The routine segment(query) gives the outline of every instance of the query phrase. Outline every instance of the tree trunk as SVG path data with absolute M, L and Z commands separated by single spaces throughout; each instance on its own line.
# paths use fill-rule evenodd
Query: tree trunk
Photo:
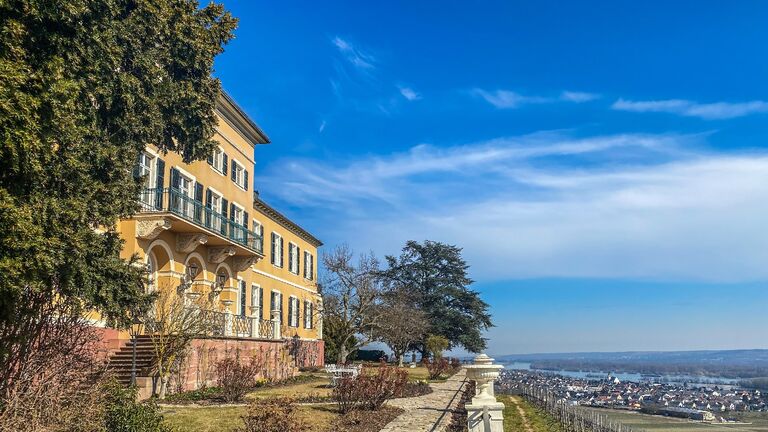
M 397 357 L 398 357 L 398 366 L 402 368 L 404 365 L 404 353 L 400 353 Z
M 346 343 L 345 343 L 340 347 L 337 359 L 337 363 L 342 365 L 346 364 L 347 360 L 348 353 L 346 347 Z
M 158 397 L 160 400 L 164 400 L 166 396 L 168 383 L 169 381 L 169 376 L 165 376 L 160 378 L 160 388 L 159 392 Z

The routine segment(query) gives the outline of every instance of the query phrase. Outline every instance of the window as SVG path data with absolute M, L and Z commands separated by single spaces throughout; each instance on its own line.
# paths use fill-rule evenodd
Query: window
M 253 219 L 252 223 L 253 228 L 253 232 L 258 236 L 263 236 L 263 227 L 260 222 L 255 219 Z
M 139 156 L 138 164 L 137 173 L 139 177 L 143 177 L 144 181 L 144 188 L 153 188 L 155 185 L 155 173 L 154 166 L 155 158 L 147 152 L 142 152 Z
M 240 207 L 234 204 L 233 209 L 232 216 L 232 220 L 236 223 L 241 225 L 246 226 L 246 222 L 244 219 L 245 212 L 244 212 L 243 208 Z
M 246 282 L 241 279 L 237 281 L 239 286 L 238 311 L 239 316 L 246 316 L 246 298 L 247 300 Z
M 251 291 L 251 306 L 255 309 L 251 309 L 256 312 L 254 312 L 254 317 L 261 319 L 262 317 L 261 311 L 262 297 L 263 293 L 261 287 L 255 284 L 252 284 Z
M 312 280 L 314 276 L 314 258 L 312 254 L 305 250 L 304 255 L 304 277 L 307 279 Z
M 292 327 L 299 327 L 299 299 L 293 296 L 289 296 L 289 310 L 288 325 Z
M 222 174 L 226 175 L 227 165 L 227 156 L 221 148 L 217 146 L 214 150 L 212 154 L 208 159 L 208 163 L 217 171 Z
M 280 311 L 278 318 L 278 321 L 282 321 L 282 294 L 278 291 L 271 291 L 270 316 L 271 319 L 271 311 Z
M 293 243 L 289 243 L 289 271 L 295 274 L 299 275 L 299 249 L 297 245 Z
M 271 260 L 272 264 L 278 267 L 283 267 L 283 240 L 281 236 L 274 232 L 271 232 Z
M 307 329 L 313 329 L 313 312 L 314 306 L 312 302 L 308 300 L 304 300 L 304 327 Z
M 178 168 L 172 168 L 171 171 L 171 210 L 187 218 L 193 218 L 197 219 L 196 208 L 199 208 L 195 202 L 198 198 L 202 200 L 202 196 L 197 196 L 202 194 L 202 190 L 195 190 L 201 187 L 195 188 L 195 182 L 193 178 L 183 174 Z
M 209 213 L 207 218 L 208 224 L 210 227 L 217 231 L 221 231 L 222 227 L 222 220 L 221 216 L 223 209 L 223 197 L 209 188 L 208 191 L 206 207 L 208 208 Z
M 232 160 L 231 178 L 235 183 L 237 185 L 243 189 L 248 190 L 248 172 L 241 164 L 234 160 Z
M 142 207 L 151 209 L 154 206 L 156 198 L 156 191 L 150 190 L 155 188 L 156 180 L 155 157 L 146 152 L 140 153 L 135 171 L 135 175 L 143 180 L 143 186 L 139 197 Z

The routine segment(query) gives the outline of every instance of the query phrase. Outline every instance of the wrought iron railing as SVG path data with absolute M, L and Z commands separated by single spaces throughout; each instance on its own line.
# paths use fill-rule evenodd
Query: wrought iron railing
M 232 335 L 240 337 L 251 337 L 252 335 L 251 328 L 252 330 L 251 321 L 254 318 L 238 315 L 234 315 L 232 323 Z
M 275 322 L 268 320 L 264 320 L 260 318 L 229 314 L 228 313 L 209 310 L 199 310 L 201 321 L 202 333 L 207 336 L 236 337 L 243 337 L 267 339 L 273 339 Z M 254 334 L 254 330 L 258 332 Z
M 168 211 L 186 220 L 208 229 L 260 253 L 263 253 L 263 238 L 261 234 L 250 230 L 245 226 L 227 218 L 207 207 L 201 202 L 194 199 L 174 188 L 157 188 L 155 189 L 144 189 L 139 195 L 140 208 L 142 212 Z

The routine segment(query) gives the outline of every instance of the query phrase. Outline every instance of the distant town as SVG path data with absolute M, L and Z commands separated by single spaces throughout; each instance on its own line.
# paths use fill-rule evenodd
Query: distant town
M 629 410 L 646 413 L 714 422 L 732 422 L 734 412 L 768 412 L 768 399 L 764 393 L 757 389 L 746 389 L 731 385 L 714 384 L 710 385 L 679 383 L 662 383 L 651 380 L 638 382 L 624 381 L 608 373 L 603 378 L 576 378 L 536 371 L 505 370 L 496 384 L 496 392 L 501 393 L 513 393 L 526 389 L 537 389 L 550 392 L 562 403 L 575 406 Z

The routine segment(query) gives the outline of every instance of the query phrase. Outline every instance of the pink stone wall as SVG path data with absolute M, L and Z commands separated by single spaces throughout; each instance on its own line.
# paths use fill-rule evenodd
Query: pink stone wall
M 180 364 L 179 372 L 172 377 L 169 388 L 173 391 L 193 390 L 205 386 L 216 386 L 216 362 L 239 354 L 241 359 L 248 361 L 253 358 L 261 364 L 263 372 L 259 377 L 271 381 L 278 381 L 295 376 L 300 368 L 318 367 L 322 366 L 324 345 L 322 341 L 300 341 L 296 344 L 290 340 L 282 341 L 243 339 L 230 338 L 226 339 L 195 339 L 192 343 L 187 356 Z

